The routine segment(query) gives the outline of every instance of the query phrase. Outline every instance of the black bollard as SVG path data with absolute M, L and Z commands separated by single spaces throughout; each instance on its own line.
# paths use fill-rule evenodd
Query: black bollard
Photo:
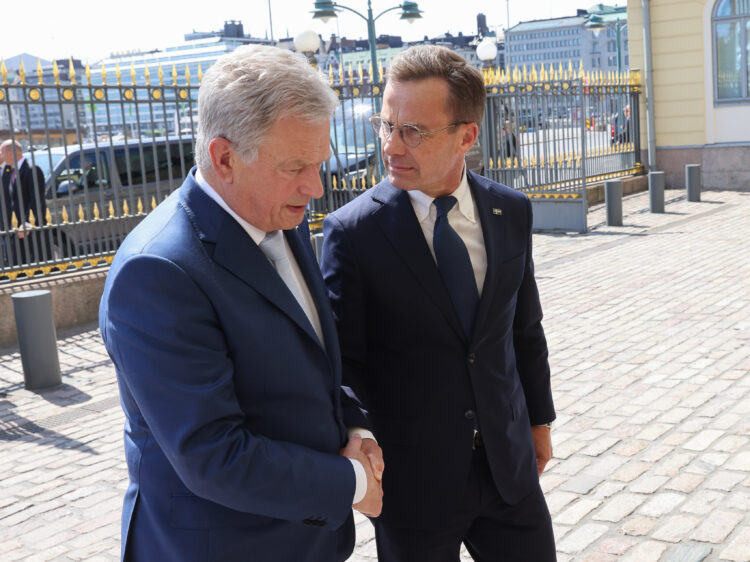
M 649 180 L 649 190 L 650 212 L 653 213 L 665 213 L 665 173 L 662 171 L 649 172 L 648 182 Z
M 622 209 L 622 180 L 609 180 L 605 182 L 605 194 L 606 220 L 608 226 L 623 226 Z
M 16 326 L 24 375 L 25 389 L 34 390 L 61 384 L 62 380 L 56 343 L 56 334 L 53 317 L 51 292 L 47 290 L 34 290 L 16 293 L 11 295 L 13 303 Z
M 686 165 L 686 189 L 687 201 L 692 202 L 700 202 L 701 198 L 702 179 L 701 172 L 701 165 L 697 164 L 693 164 L 691 165 Z

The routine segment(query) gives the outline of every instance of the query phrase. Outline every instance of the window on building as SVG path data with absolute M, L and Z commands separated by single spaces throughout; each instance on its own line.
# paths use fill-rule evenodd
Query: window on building
M 715 4 L 712 20 L 713 26 L 714 56 L 714 77 L 715 99 L 719 102 L 750 102 L 750 0 L 718 0 Z

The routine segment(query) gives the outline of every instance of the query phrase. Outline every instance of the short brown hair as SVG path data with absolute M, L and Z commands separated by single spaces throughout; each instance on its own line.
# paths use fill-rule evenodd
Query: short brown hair
M 479 70 L 472 66 L 460 55 L 445 47 L 432 45 L 418 45 L 406 49 L 393 58 L 387 72 L 387 81 L 402 82 L 435 78 L 446 80 L 449 90 L 449 98 L 446 102 L 448 111 L 452 113 L 454 121 L 474 122 L 481 126 L 486 100 L 486 92 L 483 77 Z

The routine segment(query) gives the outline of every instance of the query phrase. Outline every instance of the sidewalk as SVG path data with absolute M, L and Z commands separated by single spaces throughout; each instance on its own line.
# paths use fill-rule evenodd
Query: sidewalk
M 624 227 L 606 227 L 602 205 L 590 209 L 587 234 L 541 234 L 534 237 L 537 276 L 544 307 L 558 419 L 552 433 L 555 455 L 541 480 L 555 525 L 559 561 L 750 561 L 750 242 L 750 193 L 704 192 L 701 203 L 686 203 L 682 191 L 667 190 L 666 214 L 649 214 L 647 192 L 624 199 Z M 95 328 L 58 334 L 63 386 L 37 394 L 24 390 L 20 355 L 12 349 L 0 353 L 0 560 L 116 560 L 119 554 L 119 518 L 126 477 L 122 448 L 122 423 L 114 372 Z M 353 562 L 376 561 L 372 527 L 366 519 L 357 517 L 358 540 Z

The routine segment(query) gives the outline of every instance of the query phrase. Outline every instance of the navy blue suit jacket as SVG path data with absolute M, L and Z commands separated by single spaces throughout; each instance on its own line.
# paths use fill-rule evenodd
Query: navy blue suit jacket
M 458 506 L 470 467 L 474 426 L 481 428 L 492 474 L 501 496 L 513 504 L 539 485 L 530 426 L 554 420 L 546 342 L 541 323 L 542 313 L 533 270 L 531 246 L 532 216 L 530 203 L 524 194 L 468 172 L 469 184 L 479 212 L 488 264 L 472 338 L 466 337 L 406 193 L 385 180 L 325 219 L 322 270 L 337 321 L 343 356 L 345 384 L 351 385 L 367 409 L 386 462 L 382 521 L 395 526 L 433 528 Z
M 317 304 L 326 347 L 322 347 L 309 321 L 272 266 L 243 228 L 196 184 L 193 170 L 182 186 L 135 228 L 120 248 L 109 272 L 100 308 L 100 329 L 116 370 L 125 417 L 125 447 L 130 483 L 125 498 L 122 523 L 123 557 L 136 560 L 297 561 L 343 560 L 352 552 L 354 539 L 351 504 L 356 485 L 351 462 L 337 454 L 346 441 L 346 426 L 367 424 L 360 409 L 341 389 L 340 353 L 333 319 L 305 226 L 284 232 Z

